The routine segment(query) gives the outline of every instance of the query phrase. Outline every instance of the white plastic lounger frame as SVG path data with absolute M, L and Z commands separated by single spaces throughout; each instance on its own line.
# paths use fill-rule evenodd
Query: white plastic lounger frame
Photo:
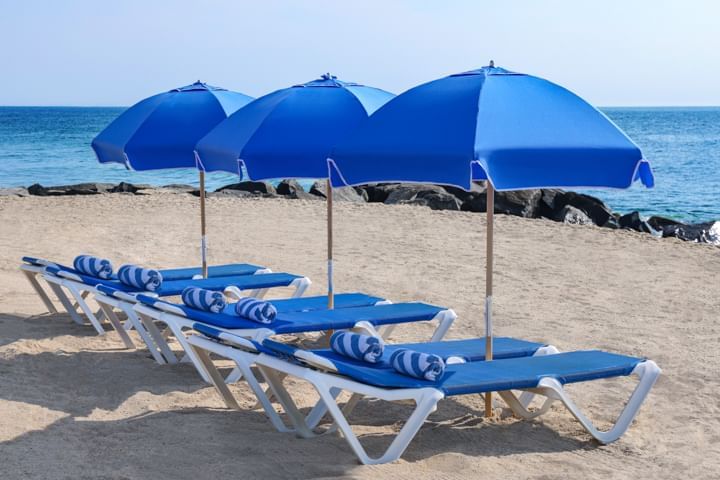
M 301 414 L 282 384 L 285 374 L 278 374 L 261 366 L 258 368 L 262 376 L 269 386 L 269 391 L 263 391 L 251 369 L 259 355 L 251 343 L 237 343 L 244 340 L 229 336 L 225 339 L 234 346 L 227 345 L 200 335 L 190 335 L 187 340 L 202 364 L 205 376 L 209 378 L 228 408 L 233 409 L 241 409 L 235 398 L 227 387 L 226 383 L 210 359 L 210 353 L 235 362 L 237 368 L 248 381 L 250 387 L 273 425 L 279 432 L 299 432 L 303 436 L 313 436 L 313 431 L 328 411 L 321 399 L 306 418 Z M 276 399 L 281 405 L 286 413 L 294 418 L 293 425 L 287 426 L 272 406 L 271 397 Z M 347 416 L 363 396 L 355 393 L 342 409 Z M 549 345 L 538 348 L 533 357 L 560 353 L 556 347 Z M 526 409 L 535 397 L 533 392 L 524 392 L 518 400 L 520 407 Z M 355 329 L 371 335 L 377 334 L 373 327 L 360 322 Z M 307 352 L 297 351 L 297 355 L 311 354 L 319 363 L 323 358 Z M 432 341 L 442 341 L 442 336 L 434 335 Z M 332 394 L 337 397 L 340 390 Z M 445 330 L 435 332 L 444 334 Z
M 97 292 L 96 299 L 99 303 L 117 308 L 125 312 L 135 327 L 156 361 L 161 364 L 175 364 L 185 361 L 192 362 L 198 370 L 204 380 L 210 384 L 211 380 L 199 366 L 199 361 L 186 341 L 187 331 L 192 329 L 192 325 L 197 322 L 182 315 L 182 310 L 176 310 L 172 305 L 158 304 L 157 308 L 135 303 L 134 298 L 124 300 L 107 296 Z M 298 277 L 287 286 L 295 289 L 290 298 L 301 298 L 312 282 L 306 277 Z M 179 360 L 169 345 L 167 338 L 172 334 L 176 338 L 184 353 L 184 357 Z M 251 330 L 231 330 L 236 334 L 249 337 L 273 332 L 265 328 L 260 328 Z M 261 298 L 268 289 L 252 290 L 248 295 Z M 237 287 L 229 287 L 225 293 L 229 295 L 229 290 L 237 292 Z M 163 332 L 159 329 L 157 324 L 163 324 L 167 327 Z
M 123 331 L 114 310 L 122 311 L 126 315 L 127 319 L 124 329 L 127 330 L 135 328 L 144 344 L 148 347 L 154 359 L 161 364 L 167 363 L 166 359 L 162 356 L 167 353 L 169 357 L 174 358 L 168 347 L 167 351 L 163 350 L 164 344 L 158 345 L 151 337 L 150 333 L 144 328 L 142 323 L 133 309 L 133 306 L 137 303 L 135 297 L 136 293 L 129 293 L 120 291 L 116 291 L 113 295 L 108 295 L 94 287 L 90 291 L 94 292 L 94 298 L 103 313 L 109 320 L 111 324 L 123 340 L 127 348 L 135 348 L 135 345 L 129 337 Z M 272 270 L 267 268 L 257 270 L 253 275 L 272 273 Z M 255 289 L 250 295 L 267 291 L 267 289 Z M 142 292 L 146 295 L 153 296 L 158 296 L 151 292 Z
M 95 291 L 94 287 L 86 284 L 81 281 L 79 277 L 70 272 L 60 270 L 57 275 L 51 273 L 44 269 L 41 275 L 51 288 L 73 320 L 80 325 L 86 325 L 80 314 L 84 314 L 88 321 L 95 329 L 99 335 L 104 335 L 105 331 L 102 325 L 102 321 L 105 315 L 103 311 L 94 312 L 87 302 L 87 297 Z M 69 297 L 65 292 L 65 290 L 70 293 Z M 71 297 L 74 301 L 74 305 L 71 299 Z
M 177 359 L 168 345 L 164 334 L 157 328 L 156 323 L 166 324 L 168 330 L 176 337 L 185 353 L 186 357 L 195 365 L 203 379 L 209 383 L 215 383 L 212 377 L 201 364 L 195 350 L 191 348 L 187 341 L 187 331 L 192 330 L 194 323 L 202 323 L 184 316 L 171 305 L 159 304 L 155 307 L 139 304 L 135 304 L 134 309 L 143 326 L 150 334 L 156 345 L 160 346 L 163 353 L 168 350 L 169 363 L 177 363 Z M 259 341 L 276 334 L 273 330 L 266 327 L 262 327 L 250 329 L 225 329 L 210 325 L 214 328 L 240 337 L 249 338 Z M 451 310 L 442 310 L 431 321 L 437 321 L 438 325 L 433 334 L 432 341 L 438 341 L 443 337 L 456 318 L 456 314 Z M 233 383 L 241 379 L 243 374 L 243 367 L 239 365 L 228 376 L 223 383 Z M 361 321 L 356 324 L 354 328 L 370 332 L 377 335 L 375 328 L 367 322 Z M 303 290 L 294 296 L 299 297 L 305 291 Z M 390 303 L 385 301 L 377 303 Z M 233 408 L 233 404 L 228 406 Z
M 274 379 L 272 372 L 282 375 L 290 375 L 308 382 L 315 388 L 338 428 L 362 464 L 381 464 L 399 459 L 428 416 L 436 410 L 438 402 L 446 396 L 442 391 L 432 388 L 388 389 L 371 386 L 337 374 L 327 360 L 310 352 L 304 352 L 303 360 L 313 367 L 305 367 L 265 354 L 257 355 L 255 362 L 266 377 L 274 394 L 282 403 L 298 434 L 304 438 L 318 435 L 307 426 L 312 425 L 298 410 L 282 385 Z M 517 416 L 527 419 L 534 418 L 548 411 L 553 402 L 560 401 L 591 435 L 601 443 L 609 443 L 618 439 L 629 427 L 662 370 L 653 362 L 646 360 L 638 364 L 631 374 L 639 377 L 639 382 L 615 423 L 608 431 L 603 432 L 597 429 L 572 401 L 563 387 L 556 379 L 543 378 L 536 388 L 528 390 L 547 399 L 538 412 L 529 412 L 520 402 L 512 391 L 498 392 Z M 413 400 L 416 406 L 403 427 L 385 452 L 380 457 L 370 457 L 353 431 L 347 417 L 348 412 L 341 408 L 335 400 L 341 391 L 348 391 L 355 395 L 375 398 L 385 401 Z
M 45 270 L 44 266 L 56 266 L 56 265 L 48 261 L 38 259 L 38 265 L 33 265 L 23 262 L 19 267 L 46 307 L 49 313 L 58 313 L 58 311 L 47 292 L 42 286 L 37 278 L 43 276 Z

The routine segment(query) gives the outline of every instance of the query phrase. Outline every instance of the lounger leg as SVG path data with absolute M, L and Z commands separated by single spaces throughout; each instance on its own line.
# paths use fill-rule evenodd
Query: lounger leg
M 51 288 L 67 312 L 71 317 L 74 322 L 80 325 L 85 325 L 85 323 L 79 315 L 73 306 L 71 302 L 65 293 L 60 285 L 52 282 L 48 282 Z
M 120 320 L 111 306 L 103 303 L 102 302 L 98 302 L 102 311 L 114 329 L 118 334 L 125 345 L 127 349 L 134 349 L 136 348 L 134 343 L 123 326 Z
M 168 323 L 168 327 L 172 330 L 173 334 L 185 353 L 189 360 L 195 367 L 202 378 L 207 383 L 212 383 L 211 379 L 201 365 L 199 359 L 195 356 L 195 352 L 187 341 L 185 333 L 181 326 L 172 323 Z
M 223 400 L 227 408 L 232 409 L 240 410 L 240 407 L 236 400 L 228 388 L 221 375 L 210 358 L 209 354 L 205 351 L 192 345 L 188 346 L 193 350 L 199 362 L 198 365 L 198 370 L 202 369 L 201 376 L 204 374 L 206 376 L 210 379 L 212 384 Z
M 38 274 L 35 272 L 28 271 L 21 268 L 21 270 L 46 307 L 49 313 L 58 313 L 57 309 L 48 295 L 46 291 L 42 287 L 38 279 Z
M 297 298 L 302 297 L 307 289 L 311 285 L 311 281 L 308 278 L 305 277 L 294 280 L 291 285 L 296 287 L 296 289 L 291 298 Z
M 661 371 L 654 362 L 648 360 L 636 366 L 633 374 L 639 376 L 639 382 L 627 403 L 611 429 L 604 432 L 597 429 L 572 401 L 562 386 L 557 380 L 549 378 L 542 379 L 539 385 L 554 392 L 569 411 L 593 437 L 601 443 L 605 444 L 613 442 L 625 433 L 634 419 L 650 390 L 657 380 Z
M 525 391 L 520 394 L 519 401 L 526 410 L 528 408 L 535 396 L 534 392 L 529 391 Z M 542 347 L 537 350 L 533 356 L 537 357 L 540 356 L 551 355 L 559 353 L 559 350 L 555 347 L 551 345 L 547 345 L 549 346 Z
M 72 293 L 75 298 L 77 303 L 82 311 L 86 316 L 91 324 L 95 329 L 99 335 L 103 335 L 106 333 L 104 329 L 96 317 L 93 311 L 86 302 L 85 299 L 88 293 L 87 291 L 82 293 L 78 291 L 75 287 L 71 285 L 67 285 L 68 290 Z
M 273 397 L 278 401 L 290 419 L 294 428 L 288 427 L 277 412 L 272 404 L 271 400 L 253 374 L 248 365 L 242 365 L 236 359 L 236 362 L 242 370 L 248 384 L 255 394 L 258 400 L 272 424 L 279 432 L 295 432 L 302 436 L 303 434 L 308 433 L 305 423 L 305 417 L 299 409 L 282 383 L 284 376 L 279 375 L 277 371 L 261 366 L 257 367 L 259 371 L 268 385 Z
M 639 376 L 639 382 L 613 426 L 607 431 L 600 431 L 592 423 L 580 410 L 571 399 L 560 383 L 556 379 L 547 377 L 542 379 L 535 390 L 539 393 L 548 397 L 548 399 L 540 412 L 529 413 L 521 405 L 510 392 L 502 392 L 505 394 L 510 393 L 510 397 L 507 397 L 508 403 L 514 412 L 525 418 L 533 418 L 550 409 L 548 403 L 557 400 L 561 401 L 564 405 L 589 434 L 601 443 L 605 444 L 613 442 L 625 433 L 635 417 L 653 385 L 657 380 L 661 371 L 654 362 L 647 360 L 637 365 L 632 374 Z
M 128 311 L 129 318 L 136 318 L 139 324 L 135 326 L 139 333 L 143 331 L 148 333 L 147 337 L 141 334 L 141 336 L 150 350 L 153 356 L 159 364 L 177 364 L 178 360 L 161 332 L 159 331 L 152 318 L 146 316 L 133 311 L 131 317 Z M 156 354 L 158 349 L 164 360 L 159 359 Z
M 442 340 L 449 329 L 457 317 L 457 316 L 453 310 L 446 310 L 441 313 L 441 318 L 438 319 L 438 326 L 432 336 L 429 342 L 436 342 Z
M 375 458 L 370 457 L 361 444 L 335 400 L 329 388 L 319 382 L 314 382 L 315 387 L 346 440 L 362 464 L 378 464 L 390 462 L 399 459 L 426 419 L 436 408 L 438 401 L 442 398 L 442 394 L 437 391 L 423 394 L 414 399 L 416 403 L 416 407 L 399 433 L 382 456 Z

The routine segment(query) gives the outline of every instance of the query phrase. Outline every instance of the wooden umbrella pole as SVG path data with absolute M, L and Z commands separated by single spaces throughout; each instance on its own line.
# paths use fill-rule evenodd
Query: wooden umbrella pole
M 487 206 L 486 210 L 487 214 L 486 253 L 486 285 L 485 308 L 486 348 L 486 361 L 491 361 L 493 357 L 492 308 L 493 282 L 493 241 L 494 219 L 494 188 L 488 179 L 486 192 L 487 198 Z M 492 395 L 490 391 L 485 394 L 485 417 L 491 417 L 493 413 L 492 404 Z
M 328 282 L 328 309 L 334 309 L 334 296 L 333 273 L 333 192 L 330 179 L 328 178 L 326 186 L 327 219 L 327 238 Z
M 207 253 L 206 228 L 205 191 L 205 173 L 203 170 L 199 170 L 200 209 L 201 213 L 201 248 L 202 274 L 203 278 L 208 278 Z

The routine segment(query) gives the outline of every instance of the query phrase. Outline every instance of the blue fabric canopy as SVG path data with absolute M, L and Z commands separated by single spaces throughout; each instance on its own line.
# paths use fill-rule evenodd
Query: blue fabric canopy
M 139 102 L 128 109 L 103 130 L 91 143 L 100 163 L 116 162 L 121 163 L 134 170 L 145 170 L 171 168 L 196 168 L 194 148 L 197 141 L 219 123 L 243 106 L 252 101 L 252 97 L 199 82 L 155 95 Z
M 257 99 L 229 117 L 198 142 L 196 149 L 199 160 L 199 168 L 208 171 L 220 170 L 244 175 L 242 167 L 246 170 L 248 177 L 253 180 L 262 180 L 275 178 L 324 178 L 328 177 L 327 158 L 333 146 L 382 105 L 394 96 L 386 91 L 357 84 L 340 81 L 326 73 L 320 79 L 276 91 Z
M 412 88 L 385 104 L 333 150 L 329 159 L 332 183 L 336 186 L 388 181 L 446 184 L 469 189 L 473 180 L 490 179 L 497 191 L 549 187 L 603 187 L 626 188 L 639 178 L 646 187 L 653 187 L 653 175 L 639 148 L 607 117 L 575 94 L 547 80 L 491 66 L 449 76 Z

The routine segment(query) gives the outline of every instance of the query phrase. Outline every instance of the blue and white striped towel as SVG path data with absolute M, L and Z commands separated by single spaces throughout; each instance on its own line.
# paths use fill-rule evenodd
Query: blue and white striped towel
M 222 312 L 226 305 L 226 300 L 224 295 L 220 292 L 194 287 L 186 287 L 182 292 L 181 296 L 183 303 L 189 307 L 200 310 L 208 311 L 214 313 L 218 313 Z
M 153 292 L 158 291 L 162 283 L 162 276 L 159 271 L 152 269 L 147 269 L 132 265 L 122 265 L 118 271 L 118 277 L 119 281 L 128 286 Z
M 377 363 L 382 356 L 384 349 L 384 344 L 382 340 L 377 337 L 350 332 L 343 332 L 339 331 L 334 333 L 331 337 L 330 342 L 330 346 L 333 351 L 341 355 L 370 363 Z
M 268 302 L 262 301 L 252 297 L 247 297 L 239 299 L 235 306 L 235 311 L 238 316 L 260 323 L 268 324 L 273 322 L 277 314 L 275 306 Z
M 399 373 L 431 381 L 436 381 L 444 374 L 445 363 L 439 356 L 432 354 L 428 354 L 407 349 L 399 349 L 391 355 L 390 362 L 393 368 Z
M 86 255 L 79 255 L 74 259 L 73 264 L 74 268 L 81 273 L 86 275 L 103 279 L 111 279 L 113 272 L 113 268 L 111 262 L 106 259 L 102 259 L 94 256 Z

